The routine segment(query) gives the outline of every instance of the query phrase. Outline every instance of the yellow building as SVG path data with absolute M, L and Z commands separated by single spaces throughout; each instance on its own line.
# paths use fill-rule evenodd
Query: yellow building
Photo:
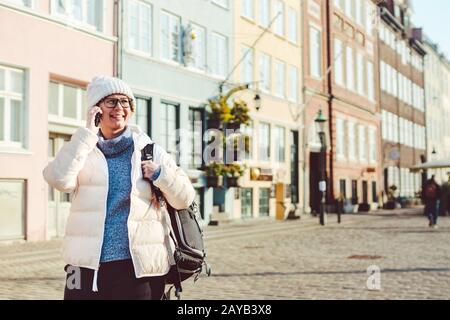
M 285 219 L 295 203 L 300 209 L 303 204 L 301 185 L 302 177 L 301 127 L 302 119 L 301 97 L 302 61 L 300 10 L 302 2 L 294 0 L 236 0 L 235 5 L 235 29 L 233 38 L 234 62 L 239 65 L 230 77 L 231 85 L 250 84 L 250 88 L 235 94 L 233 98 L 240 98 L 248 102 L 250 107 L 251 124 L 240 129 L 249 137 L 249 148 L 245 153 L 246 172 L 241 179 L 240 188 L 228 189 L 225 199 L 229 207 L 228 213 L 233 219 L 262 217 L 267 216 Z M 254 102 L 255 93 L 261 97 L 261 107 L 257 111 Z

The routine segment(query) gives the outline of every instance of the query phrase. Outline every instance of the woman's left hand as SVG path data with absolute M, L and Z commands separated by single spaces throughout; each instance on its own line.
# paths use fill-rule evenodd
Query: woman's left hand
M 150 160 L 145 160 L 147 161 L 142 161 L 141 164 L 143 175 L 146 178 L 151 180 L 152 177 L 155 172 L 156 171 L 157 171 L 160 166 L 154 162 Z

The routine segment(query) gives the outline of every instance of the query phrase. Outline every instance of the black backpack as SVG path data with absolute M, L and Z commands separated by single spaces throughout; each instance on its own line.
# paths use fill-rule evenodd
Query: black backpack
M 158 188 L 150 181 L 151 187 L 161 205 L 166 207 L 171 221 L 171 226 L 170 235 L 175 244 L 175 250 L 174 255 L 175 265 L 171 266 L 170 270 L 166 277 L 166 284 L 173 285 L 164 296 L 164 299 L 170 300 L 170 292 L 174 287 L 176 296 L 179 300 L 182 289 L 181 282 L 195 275 L 194 282 L 197 280 L 204 267 L 208 276 L 211 274 L 211 269 L 205 260 L 206 254 L 204 249 L 203 236 L 203 232 L 198 222 L 196 217 L 198 213 L 198 206 L 194 201 L 187 209 L 177 210 L 170 206 L 165 199 L 160 189 Z M 153 160 L 153 152 L 154 144 L 148 144 L 141 151 L 141 160 Z

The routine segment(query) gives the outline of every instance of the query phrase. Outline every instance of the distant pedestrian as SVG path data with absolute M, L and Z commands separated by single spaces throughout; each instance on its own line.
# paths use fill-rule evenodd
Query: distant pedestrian
M 435 174 L 430 179 L 426 181 L 423 191 L 423 197 L 425 204 L 425 213 L 429 220 L 429 227 L 437 228 L 438 211 L 438 207 L 439 201 L 441 194 L 441 189 L 435 180 Z
M 63 246 L 63 257 L 66 264 L 67 277 L 64 299 L 71 300 L 99 299 L 104 300 L 139 300 L 162 299 L 164 292 L 166 275 L 174 261 L 174 244 L 170 236 L 170 219 L 166 210 L 156 202 L 148 179 L 161 190 L 168 203 L 175 209 L 188 208 L 195 198 L 195 191 L 187 175 L 161 146 L 154 145 L 154 161 L 141 161 L 141 150 L 153 141 L 138 127 L 127 124 L 136 109 L 136 104 L 130 87 L 120 79 L 100 76 L 94 78 L 87 88 L 88 111 L 86 117 L 86 127 L 79 128 L 73 135 L 71 139 L 57 154 L 55 160 L 48 164 L 43 173 L 49 185 L 63 192 L 72 192 L 71 210 L 67 223 Z M 70 284 L 71 279 L 79 280 Z

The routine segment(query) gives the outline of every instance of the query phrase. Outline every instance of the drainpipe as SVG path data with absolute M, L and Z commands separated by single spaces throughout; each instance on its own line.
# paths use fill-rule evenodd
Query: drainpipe
M 326 189 L 329 190 L 328 199 L 328 204 L 331 204 L 334 200 L 334 180 L 333 159 L 333 155 L 334 147 L 332 142 L 333 140 L 333 134 L 332 127 L 333 129 L 332 112 L 332 103 L 334 98 L 332 88 L 332 75 L 335 72 L 328 72 L 327 78 L 328 108 L 329 134 L 330 139 L 329 143 L 330 147 L 329 160 L 329 187 Z M 326 44 L 327 66 L 327 70 L 331 70 L 331 26 L 331 14 L 330 9 L 331 7 L 330 0 L 326 0 Z
M 306 95 L 305 78 L 305 64 L 304 57 L 305 43 L 304 38 L 305 40 L 304 32 L 307 30 L 304 24 L 305 22 L 305 15 L 306 13 L 304 5 L 305 1 L 300 1 L 300 20 L 301 30 L 300 34 L 301 56 L 301 74 L 303 75 L 302 80 L 302 93 L 303 107 L 301 121 L 303 122 L 301 128 L 301 137 L 299 137 L 299 146 L 301 146 L 303 150 L 302 170 L 303 172 L 302 178 L 303 180 L 303 200 L 302 198 L 303 206 L 303 213 L 307 212 L 307 188 L 308 188 L 306 176 L 307 171 L 306 164 L 307 154 L 306 131 L 306 100 L 305 93 Z

